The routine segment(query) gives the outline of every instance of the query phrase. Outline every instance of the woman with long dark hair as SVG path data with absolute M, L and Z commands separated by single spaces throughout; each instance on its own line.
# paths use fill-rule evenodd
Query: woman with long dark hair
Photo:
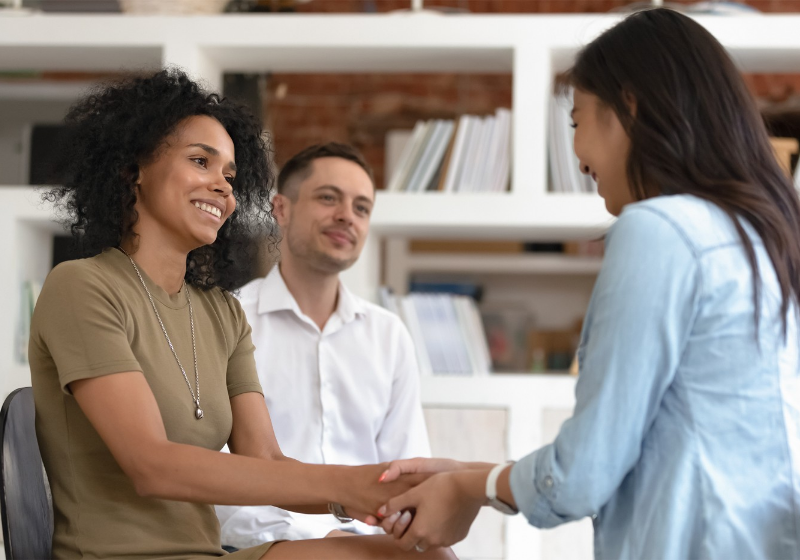
M 349 514 L 364 520 L 387 499 L 419 481 L 411 478 L 383 490 L 377 480 L 387 465 L 356 467 L 303 464 L 283 456 L 276 440 L 256 373 L 249 327 L 241 307 L 228 291 L 241 284 L 252 233 L 270 220 L 269 193 L 273 178 L 260 125 L 243 107 L 205 92 L 179 71 L 165 70 L 155 75 L 108 86 L 79 101 L 66 118 L 72 134 L 67 150 L 64 185 L 49 192 L 49 199 L 65 208 L 86 258 L 58 265 L 48 276 L 36 306 L 31 328 L 30 359 L 40 449 L 52 490 L 54 511 L 53 557 L 60 558 L 197 558 L 221 556 L 219 525 L 212 505 L 279 505 L 304 513 Z M 234 553 L 236 558 L 365 558 L 405 556 L 386 535 L 270 543 Z M 436 550 L 431 558 L 452 558 L 450 551 Z M 227 442 L 232 453 L 218 452 Z
M 583 172 L 593 176 L 609 211 L 620 217 L 608 232 L 605 258 L 586 317 L 578 352 L 580 367 L 574 416 L 564 423 L 555 441 L 510 465 L 461 464 L 444 460 L 395 462 L 390 472 L 441 472 L 387 504 L 385 525 L 405 548 L 449 544 L 463 537 L 478 510 L 487 500 L 506 512 L 521 511 L 533 526 L 550 527 L 591 515 L 594 523 L 597 558 L 800 558 L 800 369 L 798 365 L 798 297 L 800 293 L 800 206 L 797 193 L 777 163 L 756 106 L 726 51 L 704 28 L 689 18 L 665 8 L 631 15 L 584 47 L 560 85 L 574 88 L 575 149 Z M 415 507 L 415 518 L 399 512 Z

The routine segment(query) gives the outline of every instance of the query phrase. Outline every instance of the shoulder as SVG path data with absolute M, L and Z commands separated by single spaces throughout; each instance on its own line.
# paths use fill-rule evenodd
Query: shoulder
M 671 195 L 656 197 L 631 204 L 625 207 L 617 222 L 609 232 L 609 237 L 622 237 L 621 232 L 627 237 L 634 235 L 641 236 L 645 242 L 660 243 L 676 243 L 685 245 L 692 253 L 698 254 L 711 247 L 738 242 L 738 237 L 733 222 L 718 206 L 711 202 L 692 195 Z
M 60 293 L 73 293 L 77 291 L 94 293 L 107 291 L 113 287 L 115 272 L 112 268 L 105 266 L 100 255 L 94 257 L 67 261 L 59 264 L 48 274 L 42 290 L 53 291 Z
M 197 289 L 197 292 L 192 291 L 193 297 L 195 293 L 199 292 L 201 298 L 206 304 L 215 308 L 221 319 L 227 316 L 232 317 L 238 322 L 239 318 L 243 315 L 242 308 L 240 303 L 233 293 L 219 287 L 214 287 L 207 290 L 203 290 Z
M 121 317 L 125 312 L 126 302 L 124 296 L 120 293 L 116 269 L 107 267 L 99 257 L 93 257 L 60 263 L 47 276 L 35 304 L 32 322 L 32 330 L 36 331 L 41 328 L 47 329 L 56 324 L 62 324 L 65 319 L 78 319 L 83 317 L 112 316 Z

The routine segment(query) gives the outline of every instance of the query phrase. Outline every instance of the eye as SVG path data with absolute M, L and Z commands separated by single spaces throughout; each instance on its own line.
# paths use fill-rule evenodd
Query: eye
M 321 199 L 325 201 L 334 201 L 334 197 L 332 195 L 328 194 L 324 194 L 320 196 Z
M 573 123 L 570 124 L 570 127 L 574 129 L 576 129 L 578 125 L 576 125 L 578 124 L 573 122 Z
M 370 213 L 371 209 L 368 207 L 362 205 L 357 207 L 357 211 L 362 214 L 367 215 Z
M 192 161 L 205 168 L 207 167 L 208 158 L 204 157 L 200 156 L 202 157 L 196 157 L 190 158 L 191 160 Z
M 232 185 L 233 185 L 235 178 L 236 177 L 230 176 L 226 176 L 225 178 L 228 183 Z

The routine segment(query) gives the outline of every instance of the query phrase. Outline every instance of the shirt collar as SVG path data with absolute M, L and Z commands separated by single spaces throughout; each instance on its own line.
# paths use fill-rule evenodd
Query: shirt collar
M 263 314 L 285 310 L 293 311 L 298 317 L 306 317 L 299 307 L 294 297 L 288 289 L 276 263 L 260 286 L 258 298 L 258 313 Z M 364 303 L 350 292 L 343 283 L 339 282 L 339 294 L 337 308 L 333 315 L 338 315 L 342 323 L 348 323 L 354 320 L 360 315 L 366 314 L 366 309 Z

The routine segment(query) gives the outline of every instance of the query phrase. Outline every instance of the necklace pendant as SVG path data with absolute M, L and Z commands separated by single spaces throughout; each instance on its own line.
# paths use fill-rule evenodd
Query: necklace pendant
M 203 419 L 204 415 L 204 413 L 202 409 L 198 406 L 197 407 L 195 411 L 195 415 L 197 420 Z

